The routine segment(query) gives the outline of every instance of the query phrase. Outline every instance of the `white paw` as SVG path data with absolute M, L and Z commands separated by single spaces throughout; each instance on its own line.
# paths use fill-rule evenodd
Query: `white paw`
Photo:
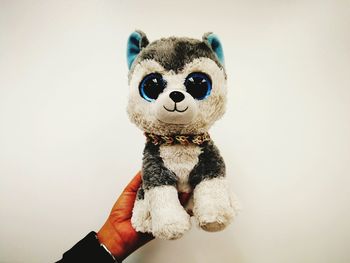
M 204 181 L 197 185 L 194 191 L 194 205 L 193 212 L 201 228 L 207 231 L 213 232 L 214 231 L 219 231 L 223 229 L 231 223 L 236 214 L 234 207 L 227 188 L 227 183 L 225 178 L 217 178 L 205 181 Z
M 217 204 L 219 205 L 213 205 L 204 210 L 195 210 L 194 213 L 198 221 L 200 227 L 204 230 L 211 232 L 219 231 L 222 230 L 231 223 L 235 215 L 234 209 L 231 206 L 227 205 Z
M 152 232 L 151 227 L 151 218 L 149 210 L 149 204 L 147 200 L 143 199 L 144 200 L 135 200 L 131 221 L 132 225 L 137 232 L 150 233 Z
M 190 229 L 191 225 L 190 221 L 190 217 L 181 205 L 179 201 L 178 196 L 177 189 L 172 186 L 163 186 L 150 189 L 145 192 L 145 198 L 149 200 L 150 208 L 151 220 L 151 224 L 152 234 L 156 237 L 162 239 L 176 239 L 181 237 L 184 233 Z
M 181 206 L 176 209 L 169 209 L 165 207 L 162 212 L 159 216 L 152 216 L 152 232 L 154 236 L 161 239 L 170 240 L 177 239 L 183 236 L 183 234 L 189 230 L 191 226 L 190 217 L 184 209 Z

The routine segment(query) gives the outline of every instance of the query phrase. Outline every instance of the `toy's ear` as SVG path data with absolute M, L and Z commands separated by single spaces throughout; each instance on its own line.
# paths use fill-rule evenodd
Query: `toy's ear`
M 223 48 L 221 43 L 219 39 L 214 33 L 210 32 L 209 33 L 205 33 L 202 38 L 203 41 L 213 50 L 217 57 L 219 61 L 223 66 L 224 64 L 224 57 Z
M 141 50 L 149 44 L 149 42 L 145 34 L 141 31 L 137 30 L 138 31 L 135 31 L 129 36 L 127 44 L 127 60 L 128 68 L 130 69 L 134 61 Z

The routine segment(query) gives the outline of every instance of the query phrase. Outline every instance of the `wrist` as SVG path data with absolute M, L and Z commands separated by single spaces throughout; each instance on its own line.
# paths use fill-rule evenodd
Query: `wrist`
M 119 262 L 120 262 L 127 257 L 123 244 L 122 240 L 120 236 L 115 230 L 112 224 L 111 224 L 108 219 L 105 224 L 102 227 L 97 233 L 97 237 L 100 243 L 104 245 L 107 250 L 111 253 L 118 263 Z

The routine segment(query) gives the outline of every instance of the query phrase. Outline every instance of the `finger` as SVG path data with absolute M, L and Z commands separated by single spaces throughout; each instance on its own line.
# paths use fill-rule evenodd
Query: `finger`
M 126 187 L 125 186 L 124 192 L 137 192 L 137 191 L 139 188 L 142 182 L 141 174 L 140 170 L 129 183 Z
M 112 209 L 112 211 L 118 210 L 119 211 L 124 211 L 129 213 L 132 209 L 134 204 L 135 198 L 136 200 L 137 191 L 142 181 L 140 172 L 138 172 L 129 183 L 125 188 L 118 198 L 114 205 Z

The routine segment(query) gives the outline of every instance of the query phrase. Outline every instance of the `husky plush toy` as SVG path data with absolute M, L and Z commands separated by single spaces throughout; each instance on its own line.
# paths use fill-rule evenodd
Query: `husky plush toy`
M 217 36 L 211 33 L 204 34 L 202 40 L 175 37 L 165 38 L 150 43 L 144 33 L 140 31 L 134 31 L 129 38 L 127 48 L 130 93 L 128 105 L 128 114 L 132 122 L 145 132 L 147 140 L 143 154 L 142 177 L 142 185 L 138 191 L 137 198 L 135 202 L 131 221 L 134 228 L 140 232 L 148 232 L 159 238 L 166 239 L 175 239 L 180 237 L 191 228 L 190 216 L 181 205 L 178 198 L 178 192 L 193 193 L 191 202 L 193 207 L 191 209 L 201 228 L 207 231 L 219 231 L 226 227 L 231 221 L 235 214 L 234 204 L 230 196 L 225 176 L 225 165 L 222 157 L 208 134 L 208 130 L 216 120 L 222 116 L 225 110 L 226 94 L 226 76 L 222 46 Z

